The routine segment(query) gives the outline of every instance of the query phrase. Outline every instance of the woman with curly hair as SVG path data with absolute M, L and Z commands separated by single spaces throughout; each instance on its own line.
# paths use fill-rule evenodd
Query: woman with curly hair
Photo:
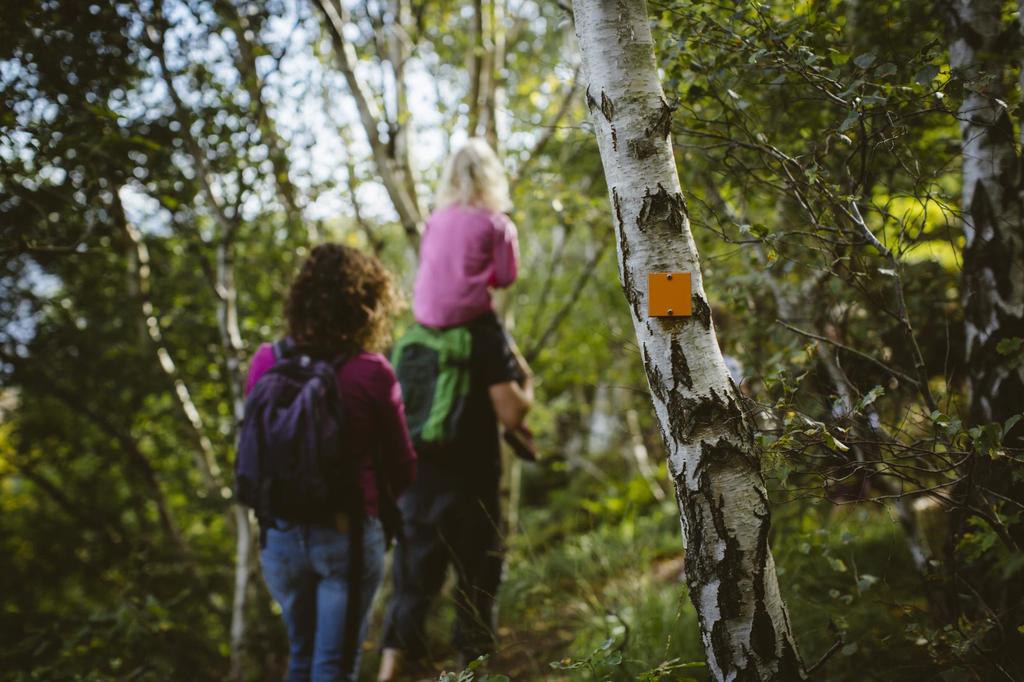
M 285 308 L 289 336 L 277 346 L 315 358 L 334 359 L 344 424 L 343 441 L 348 456 L 354 459 L 362 502 L 362 571 L 358 584 L 351 584 L 350 560 L 358 567 L 359 543 L 349 544 L 361 534 L 350 530 L 351 517 L 332 513 L 316 523 L 301 523 L 275 517 L 261 527 L 266 536 L 260 557 L 265 581 L 273 598 L 279 603 L 291 646 L 287 680 L 354 680 L 358 674 L 358 653 L 366 629 L 367 613 L 380 582 L 386 541 L 379 516 L 383 498 L 398 496 L 415 478 L 415 455 L 406 426 L 400 388 L 388 360 L 377 352 L 388 342 L 391 315 L 396 306 L 396 295 L 390 275 L 376 258 L 339 244 L 325 244 L 315 247 L 290 288 Z M 252 359 L 247 385 L 247 394 L 278 359 L 272 344 L 262 344 Z M 346 631 L 350 595 L 358 595 L 358 633 L 353 647 L 351 633 Z

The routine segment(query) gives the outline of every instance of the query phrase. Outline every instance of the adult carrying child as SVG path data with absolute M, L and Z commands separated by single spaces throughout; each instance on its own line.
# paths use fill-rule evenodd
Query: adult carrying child
M 397 343 L 392 357 L 409 407 L 410 428 L 420 457 L 418 480 L 400 500 L 404 529 L 394 557 L 394 591 L 386 616 L 379 680 L 395 680 L 403 663 L 429 654 L 423 625 L 431 602 L 441 589 L 448 569 L 453 568 L 457 577 L 454 645 L 463 661 L 494 650 L 494 600 L 500 581 L 503 560 L 499 495 L 501 467 L 498 423 L 511 432 L 520 431 L 532 400 L 532 375 L 494 313 L 490 290 L 508 286 L 516 279 L 518 267 L 517 229 L 504 211 L 509 208 L 507 180 L 500 162 L 485 141 L 472 138 L 449 158 L 442 175 L 436 210 L 426 221 L 412 308 L 418 325 Z M 527 447 L 521 455 L 532 456 Z

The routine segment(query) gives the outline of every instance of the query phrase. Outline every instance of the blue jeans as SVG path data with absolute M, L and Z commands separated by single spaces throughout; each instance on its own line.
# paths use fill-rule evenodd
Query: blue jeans
M 366 632 L 368 611 L 381 580 L 385 542 L 380 520 L 368 517 L 364 527 L 364 564 L 360 594 L 360 631 L 355 662 L 344 660 L 344 641 L 349 588 L 348 580 L 350 545 L 348 534 L 326 526 L 297 524 L 279 520 L 267 530 L 266 544 L 260 553 L 263 575 L 272 597 L 280 605 L 290 644 L 290 652 L 287 682 L 322 682 L 357 679 L 359 651 Z

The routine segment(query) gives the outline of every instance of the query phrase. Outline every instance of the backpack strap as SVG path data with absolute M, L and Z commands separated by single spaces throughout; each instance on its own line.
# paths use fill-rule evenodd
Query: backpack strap
M 291 338 L 286 336 L 272 344 L 272 350 L 274 355 L 275 361 L 279 361 L 287 357 L 294 351 L 296 347 L 295 343 Z

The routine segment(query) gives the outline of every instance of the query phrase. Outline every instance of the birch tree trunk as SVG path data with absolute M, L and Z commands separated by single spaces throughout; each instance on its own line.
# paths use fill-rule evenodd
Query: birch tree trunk
M 235 284 L 234 251 L 234 240 L 235 230 L 225 225 L 217 250 L 217 285 L 220 292 L 217 314 L 222 346 L 225 358 L 233 415 L 232 443 L 237 440 L 237 430 L 244 416 L 244 377 L 242 363 L 243 345 L 238 324 L 237 291 Z M 232 615 L 230 627 L 230 680 L 242 680 L 247 628 L 245 610 L 251 569 L 252 535 L 249 510 L 236 501 L 232 506 L 235 519 L 236 533 L 236 550 Z
M 1005 420 L 1019 411 L 1024 399 L 1024 364 L 1017 362 L 1020 351 L 1012 352 L 1004 345 L 1024 336 L 1024 222 L 1020 178 L 1020 159 L 1015 146 L 1014 126 L 1005 102 L 1005 75 L 1015 52 L 1007 48 L 1007 27 L 1002 20 L 1003 3 L 998 0 L 957 0 L 953 4 L 953 31 L 949 62 L 967 85 L 958 116 L 962 135 L 963 173 L 962 209 L 965 238 L 962 288 L 964 300 L 967 365 L 970 390 L 970 422 L 976 424 Z M 1015 445 L 1024 442 L 1024 427 L 1017 427 Z
M 669 138 L 672 111 L 664 97 L 658 76 L 646 4 L 643 0 L 574 0 L 573 7 L 588 85 L 587 96 L 611 198 L 617 235 L 621 284 L 631 310 L 654 405 L 668 452 L 669 468 L 680 505 L 689 590 L 698 615 L 711 679 L 717 680 L 789 680 L 805 678 L 769 549 L 770 511 L 752 431 L 718 345 L 702 283 L 697 254 Z M 645 275 L 661 271 L 687 271 L 693 275 L 693 316 L 682 318 L 651 318 L 646 315 Z
M 217 262 L 214 292 L 216 297 L 218 326 L 233 414 L 231 440 L 235 443 L 238 427 L 244 414 L 244 378 L 242 364 L 244 348 L 238 323 L 237 298 L 234 263 L 234 241 L 238 226 L 238 205 L 230 217 L 213 186 L 213 178 L 206 161 L 205 152 L 191 132 L 192 116 L 176 90 L 165 52 L 165 29 L 153 24 L 146 24 L 146 35 L 160 68 L 161 75 L 174 108 L 174 114 L 180 123 L 186 150 L 192 160 L 201 191 L 220 233 L 217 245 Z M 236 501 L 232 506 L 236 533 L 236 553 L 230 633 L 230 662 L 229 679 L 241 679 L 245 653 L 246 627 L 245 609 L 251 568 L 250 561 L 252 538 L 249 511 Z M 157 24 L 163 26 L 161 4 Z
M 154 347 L 161 369 L 173 384 L 178 401 L 184 415 L 191 426 L 198 448 L 194 453 L 196 466 L 202 478 L 207 494 L 218 495 L 221 485 L 219 481 L 220 473 L 211 442 L 207 435 L 200 413 L 193 400 L 187 384 L 179 372 L 170 351 L 164 341 L 158 313 L 154 308 L 151 297 L 151 269 L 149 252 L 141 231 L 127 219 L 119 194 L 115 192 L 113 204 L 115 216 L 122 225 L 135 250 L 134 264 L 136 296 L 141 303 L 142 318 L 146 333 Z
M 344 30 L 349 21 L 348 9 L 341 0 L 312 0 L 312 4 L 320 10 L 325 20 L 325 26 L 331 39 L 338 68 L 344 77 L 357 107 L 361 123 L 372 151 L 375 167 L 389 196 L 413 250 L 418 252 L 420 225 L 424 218 L 415 190 L 415 184 L 409 160 L 408 133 L 401 130 L 409 125 L 408 121 L 386 120 L 385 112 L 379 111 L 375 99 L 356 73 L 357 56 L 353 44 L 346 39 Z M 399 58 L 395 87 L 401 90 L 406 86 L 402 79 L 404 57 Z M 382 121 L 388 124 L 390 135 L 387 140 L 381 139 L 380 128 Z M 399 2 L 397 6 L 402 16 L 406 15 L 408 4 Z M 404 102 L 405 94 L 399 92 L 399 102 Z M 401 27 L 392 27 L 396 32 Z

